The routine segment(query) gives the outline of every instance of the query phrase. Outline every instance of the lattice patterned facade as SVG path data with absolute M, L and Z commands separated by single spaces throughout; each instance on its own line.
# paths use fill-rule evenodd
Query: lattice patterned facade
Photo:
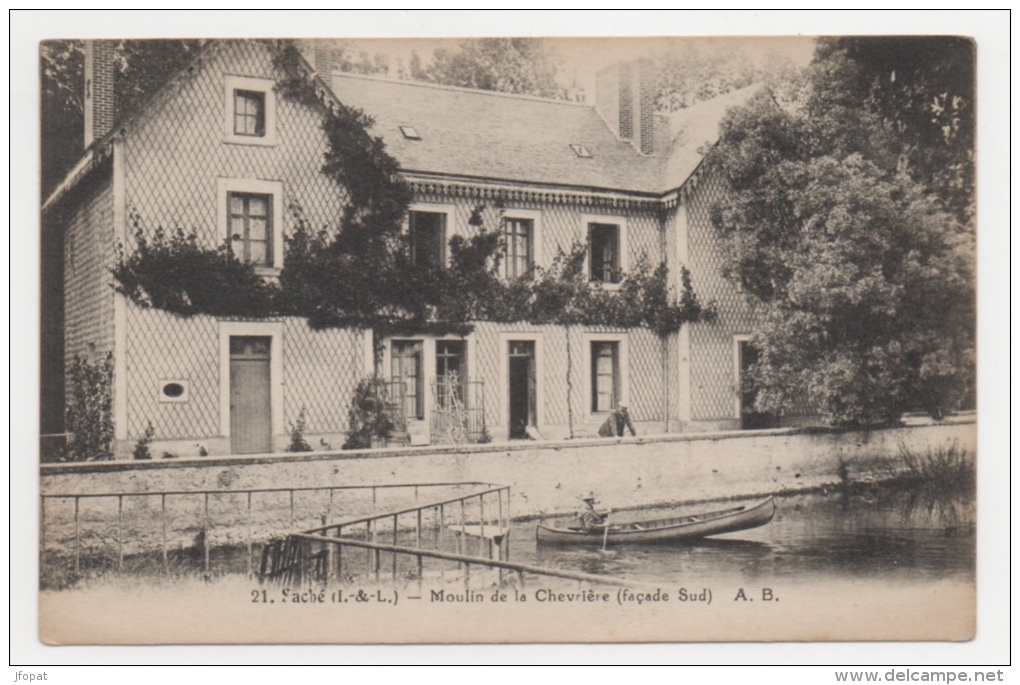
M 103 182 L 83 189 L 80 203 L 61 218 L 65 225 L 64 261 L 65 291 L 64 349 L 67 362 L 77 355 L 85 356 L 93 361 L 114 350 L 114 295 L 112 287 L 113 280 L 108 268 L 114 257 L 113 222 L 113 195 L 111 183 Z
M 739 418 L 739 385 L 736 354 L 737 336 L 751 333 L 753 317 L 744 297 L 721 273 L 723 257 L 718 233 L 711 223 L 710 210 L 725 191 L 722 180 L 711 173 L 700 177 L 696 188 L 686 195 L 686 202 L 678 211 L 686 214 L 689 268 L 699 296 L 706 302 L 714 302 L 718 315 L 715 322 L 694 324 L 690 328 L 690 400 L 692 421 L 714 423 L 721 427 L 737 427 Z
M 306 438 L 315 448 L 338 447 L 343 442 L 349 405 L 358 380 L 374 372 L 390 377 L 395 340 L 385 340 L 374 350 L 371 332 L 356 330 L 312 331 L 304 320 L 289 318 L 255 322 L 180 317 L 114 300 L 108 270 L 118 240 L 131 247 L 134 215 L 144 231 L 181 227 L 212 247 L 227 239 L 228 193 L 253 189 L 270 197 L 273 229 L 270 266 L 279 268 L 284 237 L 303 218 L 314 228 L 337 226 L 344 206 L 344 190 L 319 171 L 326 148 L 319 111 L 280 98 L 271 87 L 278 77 L 266 44 L 232 40 L 202 53 L 190 70 L 159 95 L 119 140 L 109 179 L 80 202 L 69 221 L 67 255 L 67 354 L 74 354 L 91 341 L 97 351 L 116 350 L 117 452 L 125 456 L 150 423 L 157 434 L 153 451 L 188 455 L 237 451 L 230 440 L 236 394 L 230 380 L 245 344 L 264 345 L 272 430 L 267 451 L 284 449 L 290 428 L 304 408 Z M 620 225 L 620 266 L 625 270 L 645 255 L 653 265 L 666 260 L 675 289 L 681 264 L 690 267 L 696 292 L 704 302 L 715 302 L 718 321 L 687 326 L 678 334 L 660 338 L 649 331 L 479 322 L 464 341 L 466 380 L 477 383 L 486 429 L 493 440 L 503 440 L 514 433 L 514 401 L 531 412 L 527 420 L 542 438 L 594 436 L 607 414 L 596 395 L 608 392 L 613 405 L 626 404 L 640 433 L 650 433 L 735 425 L 737 399 L 733 336 L 750 331 L 751 315 L 741 296 L 719 273 L 721 255 L 708 213 L 723 187 L 710 176 L 669 202 L 646 195 L 427 178 L 410 175 L 417 211 L 446 211 L 446 238 L 476 230 L 468 221 L 479 206 L 485 227 L 498 228 L 501 217 L 527 217 L 533 228 L 531 258 L 546 267 L 558 251 L 587 240 L 589 222 Z M 254 144 L 231 135 L 228 96 L 233 81 L 265 86 L 267 136 Z M 423 424 L 428 424 L 429 389 L 437 381 L 437 339 L 407 335 L 402 341 L 420 341 Z M 521 382 L 510 359 L 513 342 L 534 358 L 529 380 Z M 512 389 L 519 381 L 530 388 L 526 402 Z M 413 420 L 408 421 L 409 440 L 415 441 Z

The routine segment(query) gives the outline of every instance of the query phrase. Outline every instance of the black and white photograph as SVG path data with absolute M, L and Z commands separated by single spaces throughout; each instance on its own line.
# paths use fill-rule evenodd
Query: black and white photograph
M 999 456 L 978 450 L 977 41 L 968 35 L 594 36 L 363 37 L 326 24 L 312 37 L 204 37 L 198 22 L 192 38 L 54 37 L 38 43 L 40 108 L 38 385 L 38 640 L 47 645 L 631 643 L 970 641 L 977 635 L 978 526 L 978 472 Z

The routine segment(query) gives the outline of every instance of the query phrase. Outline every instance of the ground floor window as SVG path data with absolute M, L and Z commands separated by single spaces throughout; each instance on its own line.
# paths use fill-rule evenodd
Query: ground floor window
M 444 340 L 436 340 L 436 397 L 438 408 L 447 410 L 460 409 L 464 407 L 467 376 L 464 341 Z
M 595 413 L 610 411 L 618 407 L 620 390 L 619 355 L 619 344 L 615 342 L 591 342 L 591 374 L 592 384 L 591 411 Z
M 423 342 L 419 341 L 396 341 L 392 342 L 391 365 L 391 380 L 401 382 L 403 390 L 403 407 L 406 417 L 414 419 L 424 419 L 423 385 Z

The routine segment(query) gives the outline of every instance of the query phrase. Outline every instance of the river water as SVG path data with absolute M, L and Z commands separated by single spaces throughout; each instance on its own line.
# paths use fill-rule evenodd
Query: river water
M 535 522 L 515 526 L 511 536 L 511 560 L 652 584 L 672 584 L 678 581 L 730 578 L 744 582 L 785 580 L 803 582 L 843 581 L 857 579 L 884 582 L 915 582 L 927 580 L 974 581 L 976 541 L 972 502 L 955 502 L 929 510 L 929 503 L 912 503 L 909 492 L 876 489 L 858 494 L 820 493 L 776 497 L 777 511 L 772 522 L 760 528 L 718 536 L 700 541 L 658 545 L 610 546 L 607 550 L 541 546 L 535 544 Z M 733 506 L 727 503 L 613 513 L 611 522 L 659 518 L 680 513 L 694 513 Z

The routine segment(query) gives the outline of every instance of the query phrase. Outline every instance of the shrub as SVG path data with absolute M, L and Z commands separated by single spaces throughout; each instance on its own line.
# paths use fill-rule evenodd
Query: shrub
M 306 408 L 302 406 L 295 422 L 290 425 L 290 443 L 286 449 L 289 452 L 309 452 L 314 451 L 312 447 L 307 441 L 304 436 L 306 429 L 307 412 Z
M 152 456 L 149 447 L 155 434 L 154 426 L 148 421 L 143 434 L 136 443 L 133 452 L 133 459 L 138 460 L 151 460 Z
M 355 390 L 348 416 L 348 424 L 347 439 L 341 449 L 365 449 L 371 447 L 372 438 L 390 439 L 396 427 L 391 406 L 388 400 L 385 385 L 379 378 L 370 377 L 361 380 Z
M 109 352 L 104 358 L 94 363 L 77 354 L 71 363 L 70 374 L 71 393 L 66 410 L 66 425 L 71 437 L 68 443 L 66 455 L 69 461 L 84 461 L 107 460 L 112 458 L 111 446 L 114 432 L 112 410 L 113 355 Z

